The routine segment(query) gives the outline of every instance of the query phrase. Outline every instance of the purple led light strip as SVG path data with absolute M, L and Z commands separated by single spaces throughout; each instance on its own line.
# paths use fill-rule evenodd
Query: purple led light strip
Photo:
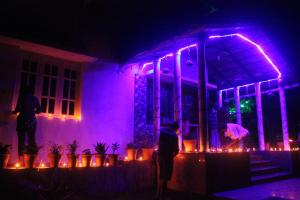
M 237 36 L 251 44 L 255 46 L 264 57 L 270 64 L 273 68 L 278 74 L 278 76 L 276 79 L 272 79 L 264 81 L 258 82 L 260 83 L 269 81 L 276 80 L 280 79 L 282 75 L 278 68 L 277 67 L 268 56 L 261 47 L 261 46 L 249 39 L 242 35 L 238 33 L 234 34 L 220 35 L 211 36 L 207 37 L 210 39 L 223 38 Z M 192 47 L 197 47 L 197 44 L 193 44 L 179 49 L 177 52 L 177 53 L 181 54 L 182 51 Z M 174 55 L 171 53 L 159 58 L 159 62 L 160 61 L 165 58 Z M 143 64 L 142 71 L 143 71 L 146 66 L 154 63 L 152 62 L 147 63 Z M 256 83 L 245 84 L 247 85 L 237 86 L 239 87 L 243 87 L 255 84 Z M 149 70 L 147 74 L 153 73 L 153 70 Z M 229 88 L 227 89 L 223 89 L 222 91 L 233 89 L 234 88 Z

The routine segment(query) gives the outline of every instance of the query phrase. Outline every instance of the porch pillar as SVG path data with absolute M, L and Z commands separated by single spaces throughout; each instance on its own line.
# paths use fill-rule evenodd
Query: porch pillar
M 174 63 L 175 64 L 174 67 L 174 120 L 178 121 L 180 126 L 180 133 L 178 138 L 179 146 L 179 150 L 182 150 L 182 99 L 181 80 L 181 55 L 180 51 L 177 51 L 174 57 L 175 58 Z
M 199 145 L 199 149 L 201 152 L 205 152 L 207 147 L 208 122 L 208 118 L 207 97 L 207 71 L 206 67 L 205 48 L 205 39 L 202 39 L 197 45 L 197 54 L 198 74 L 198 95 L 199 115 L 199 139 L 198 143 Z
M 234 96 L 235 102 L 236 112 L 237 124 L 242 125 L 242 120 L 240 106 L 240 100 L 239 87 L 235 87 L 234 90 Z
M 159 137 L 160 131 L 160 61 L 159 59 L 154 61 L 154 73 L 153 90 L 154 88 L 153 95 L 153 107 L 154 105 L 153 112 L 154 134 L 155 144 L 158 144 Z
M 264 151 L 265 149 L 264 129 L 263 124 L 262 104 L 261 94 L 260 81 L 259 83 L 255 83 L 255 87 L 256 101 L 257 121 L 258 129 L 258 134 L 259 150 Z
M 288 150 L 290 149 L 289 140 L 288 124 L 286 108 L 286 101 L 285 97 L 284 84 L 282 79 L 279 79 L 278 82 L 279 95 L 280 99 L 281 116 L 282 124 L 282 128 L 283 140 L 284 150 Z
M 218 93 L 218 107 L 221 108 L 222 106 L 222 90 L 219 90 Z

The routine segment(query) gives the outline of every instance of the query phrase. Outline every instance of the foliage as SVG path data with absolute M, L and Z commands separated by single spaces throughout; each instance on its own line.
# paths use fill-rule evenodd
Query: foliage
M 72 143 L 67 145 L 67 150 L 68 148 L 69 153 L 75 155 L 76 153 L 76 151 L 79 145 L 77 141 L 75 140 L 74 139 Z
M 108 151 L 109 146 L 104 143 L 98 142 L 97 143 L 94 147 L 95 147 L 95 151 L 99 154 L 106 154 L 107 149 Z
M 81 152 L 86 155 L 91 155 L 91 151 L 88 147 L 87 149 L 85 149 Z
M 111 149 L 112 147 L 113 154 L 115 154 L 115 153 L 119 148 L 120 145 L 117 143 L 113 143 Z
M 50 148 L 50 153 L 56 155 L 61 155 L 61 154 L 63 147 L 62 145 L 59 145 L 55 143 L 51 145 Z
M 9 154 L 10 153 L 9 149 L 10 151 L 11 145 L 6 144 L 5 146 L 4 144 L 0 142 L 0 154 Z
M 33 155 L 37 155 L 39 151 L 42 147 L 41 146 L 33 145 L 27 145 L 25 148 L 24 153 L 27 154 Z
M 135 146 L 132 142 L 127 144 L 127 149 L 136 149 L 136 144 Z

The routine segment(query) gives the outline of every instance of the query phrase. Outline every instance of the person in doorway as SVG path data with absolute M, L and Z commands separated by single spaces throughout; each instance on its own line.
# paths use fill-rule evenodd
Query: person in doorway
M 219 108 L 217 112 L 217 114 L 218 130 L 220 141 L 221 139 L 221 145 L 223 149 L 226 146 L 227 142 L 225 135 L 225 133 L 227 129 L 227 123 L 231 122 L 230 121 L 229 105 L 228 101 L 224 101 L 222 107 Z
M 160 130 L 159 145 L 158 152 L 159 178 L 159 182 L 157 190 L 157 199 L 162 200 L 165 198 L 165 193 L 167 188 L 167 184 L 168 182 L 171 178 L 173 170 L 173 162 L 174 157 L 178 154 L 179 150 L 178 143 L 178 137 L 180 126 L 178 121 L 172 123 L 169 127 L 163 128 Z
M 17 119 L 17 125 L 16 129 L 18 136 L 18 152 L 20 165 L 24 163 L 23 152 L 24 154 L 25 144 L 25 140 L 27 134 L 28 140 L 28 145 L 31 146 L 36 146 L 35 136 L 36 126 L 36 118 L 35 114 L 37 114 L 41 112 L 40 104 L 38 98 L 33 95 L 33 90 L 29 87 L 25 87 L 24 89 L 19 96 L 15 110 L 12 112 L 15 114 L 19 113 Z

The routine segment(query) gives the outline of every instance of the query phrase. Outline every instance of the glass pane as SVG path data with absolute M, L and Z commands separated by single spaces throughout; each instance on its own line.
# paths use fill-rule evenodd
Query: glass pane
M 64 72 L 64 77 L 66 78 L 70 78 L 70 70 L 69 69 L 65 69 Z
M 48 96 L 48 92 L 49 82 L 49 78 L 48 77 L 44 77 L 43 84 L 42 95 L 44 96 Z
M 56 79 L 54 78 L 51 79 L 50 95 L 51 97 L 55 97 L 56 95 Z
M 48 75 L 50 74 L 50 65 L 48 64 L 46 64 L 44 69 L 44 73 Z
M 31 62 L 31 66 L 30 71 L 35 73 L 37 70 L 37 62 Z
M 49 102 L 48 114 L 49 113 L 54 113 L 55 101 L 54 99 L 50 99 Z
M 52 76 L 57 76 L 58 72 L 58 67 L 54 65 L 52 67 Z
M 20 92 L 24 91 L 24 90 L 27 85 L 27 79 L 28 75 L 26 73 L 22 72 L 21 75 L 21 79 Z
M 77 72 L 74 70 L 72 70 L 71 78 L 75 80 L 76 80 L 77 76 Z
M 29 61 L 26 59 L 24 59 L 22 64 L 22 68 L 24 71 L 28 71 L 29 69 Z
M 62 114 L 67 114 L 68 101 L 64 100 L 62 102 Z
M 35 88 L 35 86 L 36 76 L 32 74 L 31 74 L 29 78 L 29 85 L 31 92 L 34 92 Z
M 75 99 L 75 95 L 76 91 L 75 93 L 76 89 L 76 82 L 74 81 L 71 82 L 70 95 L 70 99 Z
M 68 80 L 64 80 L 63 96 L 63 98 L 69 98 L 69 81 Z
M 46 98 L 42 98 L 41 101 L 41 111 L 44 113 L 46 113 L 47 109 L 47 99 Z
M 74 102 L 70 101 L 69 104 L 69 115 L 74 115 L 74 105 L 75 107 Z

